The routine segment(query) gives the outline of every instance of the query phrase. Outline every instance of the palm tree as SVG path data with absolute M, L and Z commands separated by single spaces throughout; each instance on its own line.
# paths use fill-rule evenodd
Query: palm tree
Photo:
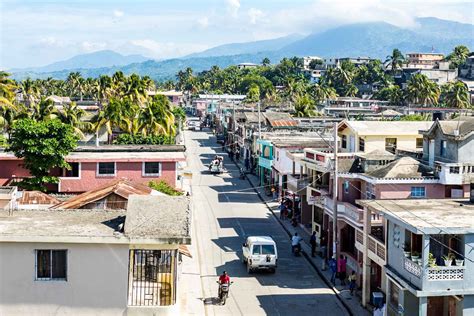
M 142 81 L 138 75 L 133 74 L 124 82 L 123 89 L 123 96 L 127 98 L 131 101 L 141 106 L 145 101 L 147 96 L 147 87 L 143 81 Z
M 338 97 L 337 93 L 335 89 L 325 84 L 314 84 L 310 89 L 310 93 L 314 100 L 318 103 L 320 103 L 329 99 L 334 99 Z
M 41 97 L 40 101 L 36 103 L 31 104 L 28 112 L 28 113 L 25 114 L 29 116 L 28 117 L 32 118 L 38 121 L 48 120 L 56 118 L 58 115 L 58 111 L 56 107 L 54 105 L 53 101 L 44 97 Z
M 267 57 L 263 58 L 263 59 L 261 63 L 263 67 L 264 65 L 264 67 L 269 66 L 271 62 L 269 58 Z
M 21 85 L 23 96 L 25 103 L 28 107 L 32 105 L 31 104 L 35 103 L 40 96 L 40 92 L 38 87 L 35 83 L 34 81 L 29 78 L 27 78 L 27 79 L 21 82 Z
M 15 90 L 16 92 L 17 87 L 15 83 L 12 79 L 9 78 L 10 74 L 6 72 L 2 71 L 0 71 L 0 108 L 14 108 Z
M 437 84 L 429 79 L 426 75 L 418 73 L 414 75 L 408 80 L 407 84 L 406 93 L 409 101 L 416 104 L 429 105 L 433 105 L 437 104 L 440 94 L 440 90 Z
M 384 64 L 389 65 L 390 65 L 392 75 L 396 73 L 397 70 L 401 69 L 404 62 L 405 62 L 405 58 L 403 54 L 402 54 L 400 50 L 395 48 L 394 50 L 393 48 L 392 54 L 387 56 L 385 61 Z
M 293 114 L 297 117 L 312 117 L 316 115 L 315 109 L 315 105 L 314 103 L 309 96 L 310 95 L 304 94 L 306 95 L 299 96 L 297 97 L 294 108 L 295 110 L 295 114 Z
M 98 100 L 100 106 L 102 106 L 111 97 L 113 93 L 112 80 L 109 76 L 105 75 L 101 75 L 98 80 L 97 82 L 97 86 L 95 91 L 97 92 L 97 102 Z
M 157 95 L 152 98 L 151 102 L 147 102 L 147 104 L 141 110 L 139 116 L 139 120 L 143 130 L 142 133 L 146 135 L 158 135 L 163 134 L 169 136 L 175 135 L 176 132 L 175 127 L 175 117 L 171 105 L 169 101 L 165 96 L 161 95 Z
M 59 111 L 59 117 L 62 122 L 66 124 L 71 125 L 76 133 L 79 137 L 84 138 L 83 132 L 92 130 L 92 123 L 80 120 L 87 114 L 83 109 L 78 108 L 75 102 L 72 103 L 65 105 L 61 111 Z
M 441 99 L 446 105 L 450 107 L 463 109 L 471 107 L 469 91 L 467 87 L 464 83 L 460 81 L 450 82 L 442 86 L 442 90 Z
M 446 57 L 446 60 L 450 61 L 453 68 L 456 68 L 463 64 L 466 60 L 470 53 L 469 48 L 463 45 L 459 45 L 454 48 L 453 52 Z
M 66 82 L 67 89 L 70 96 L 80 96 L 81 92 L 81 86 L 83 78 L 82 77 L 80 72 L 71 72 L 66 79 L 65 84 Z

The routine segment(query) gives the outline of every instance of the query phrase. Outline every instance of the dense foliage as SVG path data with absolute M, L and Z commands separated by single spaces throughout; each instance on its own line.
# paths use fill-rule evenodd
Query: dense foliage
M 166 182 L 162 180 L 158 182 L 154 181 L 150 181 L 148 184 L 149 187 L 155 190 L 166 194 L 172 196 L 179 196 L 183 195 L 183 192 L 175 189 Z
M 45 184 L 50 183 L 58 183 L 58 178 L 50 175 L 50 171 L 54 168 L 71 168 L 65 159 L 66 155 L 77 146 L 78 137 L 71 126 L 63 123 L 57 119 L 39 121 L 29 118 L 17 120 L 12 127 L 7 149 L 15 154 L 16 157 L 23 159 L 23 165 L 29 171 L 33 178 L 26 178 L 19 183 L 21 187 L 31 190 L 45 190 Z
M 122 145 L 170 145 L 175 143 L 175 140 L 173 136 L 159 135 L 140 135 L 120 134 L 114 139 L 113 144 Z

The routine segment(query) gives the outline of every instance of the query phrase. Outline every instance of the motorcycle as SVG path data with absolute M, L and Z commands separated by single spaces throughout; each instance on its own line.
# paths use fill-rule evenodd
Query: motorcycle
M 233 282 L 227 283 L 222 283 L 222 285 L 219 281 L 215 281 L 219 284 L 219 299 L 221 304 L 224 305 L 228 296 L 229 292 L 230 285 L 234 283 Z
M 297 257 L 299 257 L 301 253 L 301 243 L 298 243 L 296 246 L 292 246 L 292 250 L 294 255 Z
M 239 174 L 239 178 L 242 180 L 245 180 L 246 176 L 245 177 L 245 173 L 243 169 L 244 168 L 240 168 Z

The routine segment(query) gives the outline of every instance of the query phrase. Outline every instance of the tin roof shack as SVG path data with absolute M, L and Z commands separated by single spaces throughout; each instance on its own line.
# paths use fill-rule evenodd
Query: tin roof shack
M 50 315 L 55 314 L 90 315 L 108 315 L 139 314 L 146 311 L 158 315 L 177 314 L 176 297 L 178 282 L 178 247 L 191 242 L 190 232 L 191 218 L 188 198 L 164 196 L 130 196 L 128 210 L 63 210 L 57 209 L 0 211 L 0 285 L 0 312 L 5 315 L 20 314 Z
M 386 221 L 387 233 L 387 261 L 385 267 L 385 273 L 388 280 L 386 287 L 388 306 L 391 311 L 403 310 L 406 315 L 431 315 L 440 314 L 436 311 L 448 311 L 441 315 L 472 315 L 474 311 L 474 259 L 472 252 L 474 245 L 474 204 L 468 200 L 458 199 L 440 200 L 411 199 L 407 200 L 370 200 L 358 201 L 364 208 L 368 219 L 373 212 L 381 213 Z

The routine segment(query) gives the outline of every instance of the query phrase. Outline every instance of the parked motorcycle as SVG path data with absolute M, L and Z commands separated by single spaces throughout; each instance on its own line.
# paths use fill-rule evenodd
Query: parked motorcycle
M 301 254 L 301 243 L 299 243 L 295 246 L 292 246 L 293 254 L 297 257 L 299 257 Z

